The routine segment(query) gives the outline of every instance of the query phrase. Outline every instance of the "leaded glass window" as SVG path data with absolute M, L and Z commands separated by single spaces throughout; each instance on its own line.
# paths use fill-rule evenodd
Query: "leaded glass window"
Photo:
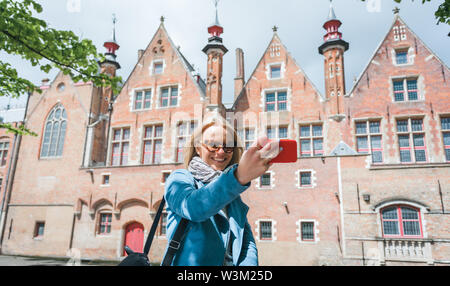
M 67 116 L 66 112 L 64 108 L 61 104 L 57 104 L 52 110 L 46 120 L 45 125 L 44 134 L 41 147 L 41 158 L 52 157 L 58 157 L 62 156 L 63 148 L 67 125 Z

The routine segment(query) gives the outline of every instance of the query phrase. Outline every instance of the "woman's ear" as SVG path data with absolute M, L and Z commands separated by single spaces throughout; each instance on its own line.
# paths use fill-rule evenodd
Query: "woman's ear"
M 200 157 L 201 155 L 201 147 L 199 146 L 195 146 L 194 148 L 196 152 Z

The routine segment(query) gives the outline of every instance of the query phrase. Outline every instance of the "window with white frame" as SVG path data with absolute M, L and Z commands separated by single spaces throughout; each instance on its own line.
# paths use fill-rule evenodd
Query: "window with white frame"
M 300 235 L 301 241 L 315 241 L 315 228 L 314 221 L 301 221 L 300 224 Z
M 399 49 L 395 50 L 395 60 L 397 65 L 406 64 L 408 64 L 408 48 L 401 48 L 403 49 Z
M 450 161 L 450 116 L 445 116 L 447 117 L 441 117 L 441 128 L 442 132 L 444 149 L 446 161 Z
M 0 166 L 5 166 L 6 164 L 8 152 L 9 146 L 9 142 L 0 142 Z
M 303 124 L 299 126 L 300 132 L 300 157 L 322 156 L 324 154 L 323 145 L 323 131 L 322 124 L 311 124 L 303 125 Z
M 286 111 L 287 109 L 287 92 L 285 91 L 274 91 L 272 92 L 267 92 L 265 95 L 265 110 L 268 111 Z
M 300 171 L 299 173 L 300 187 L 311 187 L 312 185 L 312 172 L 310 171 Z
M 161 88 L 160 98 L 159 105 L 161 107 L 170 107 L 177 106 L 178 102 L 178 86 L 172 86 L 168 87 L 165 87 Z
M 153 74 L 162 74 L 164 69 L 164 65 L 162 61 L 158 61 L 160 62 L 154 62 L 153 65 Z
M 103 186 L 107 186 L 110 185 L 110 174 L 102 174 L 102 184 Z
M 297 240 L 298 242 L 303 244 L 316 243 L 320 241 L 319 234 L 318 225 L 319 227 L 319 222 L 313 219 L 301 219 L 297 221 L 296 222 L 296 226 Z
M 246 150 L 254 143 L 255 139 L 255 129 L 253 128 L 245 128 L 244 131 L 244 139 L 243 137 L 244 145 Z
M 299 189 L 312 189 L 316 187 L 317 187 L 317 180 L 316 176 L 317 174 L 315 170 L 311 169 L 301 169 L 295 171 L 295 186 Z
M 111 229 L 112 215 L 111 213 L 100 213 L 99 216 L 99 229 L 98 234 L 103 235 L 105 235 L 111 233 Z
M 396 123 L 397 125 L 397 134 L 399 147 L 400 157 L 400 162 L 404 163 L 423 162 L 427 162 L 425 135 L 422 118 L 407 118 L 405 119 L 397 119 Z
M 383 163 L 383 156 L 382 141 L 382 137 L 379 120 L 366 120 L 364 121 L 355 121 L 356 137 L 356 146 L 357 152 L 363 154 L 368 153 L 372 153 L 372 163 Z
M 177 147 L 176 158 L 176 162 L 181 163 L 183 162 L 184 158 L 183 154 L 183 150 L 187 142 L 193 133 L 197 125 L 198 124 L 194 121 L 183 121 L 185 122 L 180 122 L 177 126 Z
M 422 225 L 420 211 L 419 209 L 406 205 L 392 205 L 394 206 L 389 206 L 382 209 L 381 210 L 382 232 L 384 237 L 407 238 L 415 238 L 422 237 Z
M 271 172 L 266 172 L 261 176 L 259 180 L 260 180 L 260 185 L 259 183 L 260 188 L 270 188 L 271 186 L 271 182 L 272 176 Z
M 273 239 L 272 226 L 272 221 L 266 221 L 262 220 L 260 221 L 259 222 L 259 239 L 262 240 L 271 240 Z
M 281 65 L 273 65 L 271 66 L 270 67 L 270 75 L 271 79 L 277 79 L 281 78 Z
M 282 126 L 276 127 L 270 126 L 272 127 L 267 127 L 266 132 L 267 130 L 267 137 L 270 139 L 287 139 L 288 137 L 288 127 L 286 126 Z
M 134 105 L 134 110 L 138 110 L 149 109 L 151 106 L 151 100 L 152 90 L 150 89 L 146 90 L 137 91 L 135 92 Z
M 394 101 L 397 102 L 411 101 L 415 101 L 419 100 L 418 83 L 418 79 L 416 78 L 404 78 L 402 79 L 394 79 L 393 81 Z
M 128 161 L 129 144 L 130 138 L 130 128 L 118 128 L 113 130 L 112 145 L 111 151 L 112 149 L 111 156 L 111 165 L 114 166 L 123 165 L 127 165 Z
M 143 147 L 142 164 L 157 164 L 161 163 L 162 148 L 163 136 L 163 124 L 157 124 L 155 125 L 145 126 L 144 129 L 145 129 L 143 141 Z

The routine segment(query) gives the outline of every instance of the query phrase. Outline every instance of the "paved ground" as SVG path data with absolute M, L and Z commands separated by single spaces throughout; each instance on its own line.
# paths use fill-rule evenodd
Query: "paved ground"
M 117 265 L 117 262 L 103 261 L 78 261 L 80 262 L 69 261 L 69 259 L 58 259 L 50 258 L 34 257 L 12 256 L 4 255 L 0 255 L 0 266 L 71 266 L 75 265 L 78 266 L 112 266 Z

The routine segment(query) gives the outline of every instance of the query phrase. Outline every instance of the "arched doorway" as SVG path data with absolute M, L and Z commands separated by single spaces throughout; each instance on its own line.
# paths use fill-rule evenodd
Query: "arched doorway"
M 125 235 L 123 247 L 126 245 L 136 252 L 141 252 L 143 251 L 144 229 L 143 225 L 137 222 L 133 222 L 133 223 L 128 224 L 125 229 Z M 123 250 L 123 255 L 125 256 L 127 255 L 124 249 Z

